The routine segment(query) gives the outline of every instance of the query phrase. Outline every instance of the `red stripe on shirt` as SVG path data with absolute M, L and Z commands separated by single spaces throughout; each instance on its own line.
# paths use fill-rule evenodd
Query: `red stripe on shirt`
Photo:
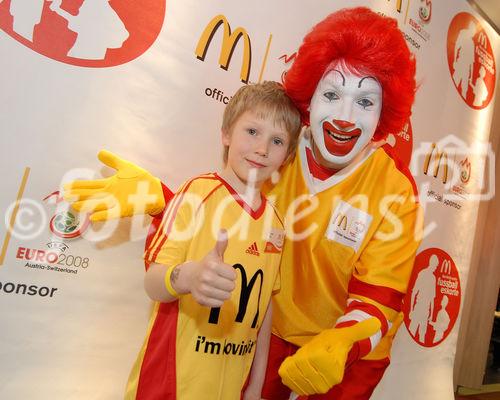
M 173 212 L 172 209 L 164 219 L 165 221 L 152 246 L 148 250 L 145 255 L 145 259 L 151 262 L 155 262 L 156 258 L 168 236 L 171 231 L 173 224 L 175 220 L 175 216 L 182 201 L 184 195 L 188 190 L 192 183 L 199 179 L 219 180 L 215 174 L 207 174 L 194 178 L 186 183 L 179 193 L 176 194 L 173 199 L 176 203 L 172 206 Z M 168 226 L 165 230 L 165 225 L 168 220 L 169 222 Z M 151 255 L 151 250 L 156 249 L 152 256 Z M 162 239 L 159 241 L 160 237 Z
M 348 293 L 358 295 L 369 298 L 379 303 L 396 311 L 401 311 L 404 294 L 394 289 L 387 287 L 375 285 L 363 282 L 352 276 L 348 286 Z
M 145 244 L 144 251 L 146 253 L 150 247 L 155 236 L 155 235 L 159 228 L 163 219 L 164 214 L 169 202 L 174 198 L 174 194 L 168 187 L 161 183 L 165 206 L 160 213 L 152 216 L 152 220 L 148 231 Z M 148 270 L 150 263 L 149 261 L 145 260 L 145 269 Z
M 151 215 L 153 218 L 161 220 L 164 214 L 166 208 L 169 202 L 173 199 L 174 195 L 174 191 L 173 193 L 163 182 L 159 182 L 161 183 L 162 191 L 164 199 L 165 206 L 164 207 L 159 213 L 155 215 Z
M 221 183 L 215 187 L 207 194 L 198 207 L 196 211 L 196 212 L 200 212 L 199 211 L 201 207 L 208 199 L 213 193 L 223 186 L 223 184 Z
M 175 207 L 175 205 L 180 203 L 181 196 L 184 191 L 185 184 L 173 198 L 166 209 L 166 210 L 163 214 L 163 216 L 157 231 L 155 235 L 152 239 L 150 245 L 146 251 L 144 257 L 147 262 L 151 261 L 151 252 L 157 248 L 158 243 L 161 239 L 165 224 L 169 221 L 171 221 L 170 216 L 172 215 L 172 211 Z
M 396 167 L 401 173 L 407 177 L 412 186 L 415 198 L 415 202 L 419 204 L 418 191 L 417 186 L 413 176 L 410 171 L 408 167 L 393 153 L 393 148 L 387 144 L 381 147 L 386 153 L 394 162 Z
M 178 307 L 178 301 L 168 303 L 161 303 L 150 334 L 141 367 L 137 389 L 136 400 L 176 400 L 176 342 Z
M 345 311 L 345 315 L 354 310 L 359 310 L 364 312 L 378 319 L 381 323 L 381 331 L 383 337 L 387 333 L 388 329 L 388 322 L 384 314 L 375 306 L 371 304 L 365 302 L 353 300 L 349 305 Z
M 261 201 L 260 207 L 256 210 L 253 210 L 241 197 L 228 182 L 226 182 L 223 178 L 216 174 L 216 176 L 225 187 L 235 200 L 243 209 L 246 212 L 255 220 L 259 219 L 265 211 L 266 205 L 267 200 L 262 193 L 260 193 Z
M 173 225 L 175 221 L 175 215 L 176 215 L 184 197 L 184 195 L 188 190 L 191 185 L 196 179 L 193 179 L 186 184 L 181 193 L 175 196 L 179 198 L 174 200 L 177 202 L 173 206 L 173 210 L 168 214 L 162 229 L 158 234 L 159 244 L 157 239 L 156 243 L 149 249 L 145 258 L 154 263 L 163 245 L 167 239 L 172 229 Z M 155 249 L 153 255 L 150 255 L 153 248 Z M 168 225 L 165 230 L 165 225 L 167 225 L 168 220 Z

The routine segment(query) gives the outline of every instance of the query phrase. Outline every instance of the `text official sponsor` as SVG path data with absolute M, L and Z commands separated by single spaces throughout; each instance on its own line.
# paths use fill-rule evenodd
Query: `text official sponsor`
M 13 282 L 4 282 L 0 281 L 0 293 L 3 294 L 26 295 L 31 296 L 35 296 L 52 298 L 55 294 L 58 288 L 55 287 L 41 286 L 34 284 L 23 283 Z
M 471 163 L 466 155 L 460 162 L 456 160 L 457 154 L 451 154 L 445 149 L 440 149 L 436 143 L 432 143 L 431 147 L 424 160 L 423 171 L 424 175 L 430 176 L 436 179 L 443 185 L 443 190 L 448 182 L 455 182 L 451 188 L 451 192 L 459 197 L 464 198 L 468 193 L 466 187 L 470 179 L 471 173 Z M 427 196 L 446 205 L 460 210 L 462 205 L 456 201 L 446 198 L 446 194 L 438 190 L 431 189 L 427 191 Z M 456 168 L 459 168 L 460 181 L 455 183 Z

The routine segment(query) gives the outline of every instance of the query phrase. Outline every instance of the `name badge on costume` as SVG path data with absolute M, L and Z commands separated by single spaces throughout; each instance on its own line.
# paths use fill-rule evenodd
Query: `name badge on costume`
M 285 233 L 283 229 L 271 228 L 265 247 L 264 252 L 267 253 L 281 253 L 283 246 L 284 241 Z
M 358 251 L 360 246 L 366 235 L 372 220 L 372 216 L 361 210 L 354 207 L 348 203 L 340 201 L 332 214 L 325 236 L 330 240 L 337 242 Z

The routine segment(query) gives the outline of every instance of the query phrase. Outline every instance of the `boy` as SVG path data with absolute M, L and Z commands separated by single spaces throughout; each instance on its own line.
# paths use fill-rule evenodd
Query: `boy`
M 148 294 L 156 303 L 150 322 L 146 339 L 130 376 L 126 399 L 180 399 L 184 400 L 213 399 L 237 400 L 248 377 L 248 383 L 242 399 L 260 399 L 267 361 L 271 323 L 270 297 L 279 287 L 278 273 L 284 236 L 283 223 L 274 209 L 260 192 L 260 188 L 294 151 L 301 125 L 300 115 L 280 84 L 271 82 L 240 87 L 225 109 L 222 126 L 225 165 L 222 171 L 199 176 L 186 182 L 169 203 L 162 222 L 144 257 L 150 265 L 145 278 L 145 287 Z

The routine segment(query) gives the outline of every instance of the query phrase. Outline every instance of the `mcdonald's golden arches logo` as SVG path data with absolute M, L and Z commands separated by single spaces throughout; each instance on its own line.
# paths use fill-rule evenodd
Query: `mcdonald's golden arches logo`
M 452 273 L 452 268 L 451 263 L 448 259 L 444 259 L 442 263 L 440 268 L 440 272 L 444 274 L 448 274 L 448 275 Z
M 251 44 L 250 38 L 245 28 L 239 27 L 232 31 L 227 19 L 224 15 L 219 14 L 210 21 L 204 30 L 200 38 L 196 47 L 195 54 L 199 60 L 204 61 L 209 47 L 215 34 L 222 25 L 223 29 L 222 46 L 220 51 L 219 62 L 221 68 L 227 70 L 231 61 L 232 56 L 238 42 L 242 41 L 243 45 L 243 57 L 240 74 L 240 78 L 243 83 L 248 83 L 250 74 L 252 57 Z
M 444 151 L 440 152 L 438 148 L 435 143 L 433 143 L 430 151 L 425 158 L 423 171 L 425 175 L 428 175 L 430 165 L 433 158 L 433 165 L 434 167 L 432 175 L 437 179 L 439 172 L 441 168 L 441 164 L 443 161 L 442 170 L 442 180 L 443 184 L 446 184 L 448 180 L 448 154 Z
M 340 213 L 337 215 L 336 222 L 337 226 L 345 231 L 347 230 L 347 221 L 348 223 L 347 216 L 344 214 Z

